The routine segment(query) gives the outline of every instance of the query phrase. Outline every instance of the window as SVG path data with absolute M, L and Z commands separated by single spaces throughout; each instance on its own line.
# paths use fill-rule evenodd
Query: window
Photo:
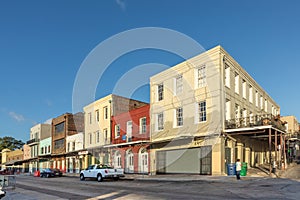
M 99 122 L 99 110 L 96 110 L 95 112 L 96 122 Z
M 206 66 L 204 65 L 200 67 L 197 69 L 197 84 L 198 88 L 200 88 L 206 86 Z
M 92 124 L 92 113 L 90 111 L 88 114 L 88 120 L 89 124 Z
M 65 122 L 61 122 L 63 123 L 60 123 L 56 125 L 55 126 L 55 134 L 58 134 L 64 132 Z
M 206 121 L 206 101 L 202 101 L 198 103 L 198 122 L 202 122 Z
M 255 98 L 255 102 L 257 108 L 259 103 L 258 95 L 258 91 L 256 91 Z
M 100 141 L 100 132 L 98 130 L 96 133 L 96 142 L 99 143 Z
M 229 88 L 230 88 L 230 67 L 227 65 L 225 65 L 225 86 Z
M 239 120 L 240 116 L 240 106 L 237 104 L 235 104 L 235 117 L 236 125 L 239 126 L 240 124 L 240 118 Z
M 104 138 L 105 142 L 105 144 L 107 144 L 108 138 L 108 133 L 107 129 L 103 129 Z
M 225 112 L 225 120 L 230 120 L 231 116 L 231 103 L 229 99 L 226 99 Z
M 254 120 L 253 111 L 252 113 L 250 110 L 249 115 L 250 120 L 249 121 L 251 126 L 254 122 Z
M 55 149 L 59 149 L 64 147 L 64 139 L 59 139 L 61 140 L 56 140 L 54 143 L 54 147 Z
M 268 112 L 268 103 L 266 98 L 265 101 L 265 112 Z
M 72 151 L 75 151 L 75 142 L 73 142 L 72 149 Z
M 271 111 L 272 115 L 275 115 L 274 110 L 274 106 L 272 104 Z
M 181 94 L 183 91 L 183 76 L 181 75 L 177 77 L 176 80 L 176 94 Z
M 236 71 L 235 76 L 235 93 L 239 94 L 239 75 Z
M 89 144 L 92 144 L 92 133 L 89 133 Z
M 132 121 L 127 121 L 127 122 L 126 126 L 127 124 L 126 129 L 127 139 L 131 140 L 132 136 Z
M 260 108 L 263 109 L 263 98 L 264 97 L 260 96 Z
M 120 137 L 120 125 L 118 124 L 116 125 L 115 126 L 115 138 L 116 138 Z
M 140 134 L 146 133 L 147 124 L 146 123 L 146 117 L 142 117 L 144 118 L 140 118 L 140 127 L 139 125 L 140 129 L 139 127 L 140 131 Z
M 236 119 L 240 118 L 240 106 L 237 104 L 235 104 L 235 117 Z
M 49 144 L 48 149 L 48 153 L 51 153 L 51 148 Z
M 157 90 L 158 88 L 158 101 L 164 100 L 163 99 L 163 97 L 164 87 L 162 82 L 160 85 L 159 83 Z
M 157 113 L 157 130 L 163 130 L 164 128 L 164 118 L 163 113 L 159 113 L 158 115 Z
M 247 126 L 247 109 L 244 108 L 242 112 L 243 116 L 243 122 L 244 126 Z
M 242 89 L 243 95 L 242 93 L 243 97 L 244 98 L 246 99 L 246 82 L 243 78 L 242 83 Z
M 176 111 L 176 123 L 177 121 L 176 126 L 182 126 L 183 124 L 183 108 L 181 107 L 179 108 L 177 108 Z
M 108 108 L 106 105 L 103 109 L 103 113 L 104 117 L 103 115 L 104 119 L 108 119 Z
M 251 85 L 249 85 L 249 102 L 252 103 L 253 103 L 253 89 Z
M 41 154 L 44 154 L 44 147 L 42 147 L 41 150 Z
M 70 149 L 70 146 L 71 145 L 69 141 L 68 144 L 67 151 L 70 151 L 71 147 Z

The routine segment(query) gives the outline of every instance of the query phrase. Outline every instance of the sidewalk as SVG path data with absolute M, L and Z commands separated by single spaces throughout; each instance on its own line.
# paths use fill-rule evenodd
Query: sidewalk
M 215 176 L 208 175 L 186 174 L 172 174 L 156 175 L 134 174 L 125 174 L 125 177 L 121 177 L 120 180 L 129 180 L 150 181 L 199 181 L 203 180 L 210 181 L 232 181 L 232 179 L 235 179 L 235 176 L 228 176 L 227 174 Z M 242 179 L 250 179 L 257 178 L 270 177 L 267 173 L 267 171 L 264 171 L 258 168 L 248 168 L 246 176 L 242 176 Z M 64 177 L 77 178 L 79 179 L 79 173 L 64 173 L 63 175 Z M 275 178 L 279 176 L 282 172 L 278 170 L 276 174 L 278 175 L 272 174 L 271 178 Z M 27 175 L 31 176 L 28 174 L 24 174 L 22 175 Z
M 125 174 L 125 177 L 121 177 L 120 180 L 128 180 L 149 181 L 164 181 L 168 182 L 193 181 L 199 181 L 203 180 L 208 181 L 218 181 L 225 182 L 234 180 L 237 178 L 234 176 L 228 176 L 227 174 L 216 176 L 207 175 L 187 174 L 173 174 L 155 175 L 135 174 Z M 240 178 L 245 179 L 251 179 L 258 178 L 269 177 L 269 175 L 263 172 L 258 169 L 250 168 L 248 171 L 246 176 L 243 176 Z M 79 173 L 67 173 L 63 176 L 70 177 L 79 178 Z

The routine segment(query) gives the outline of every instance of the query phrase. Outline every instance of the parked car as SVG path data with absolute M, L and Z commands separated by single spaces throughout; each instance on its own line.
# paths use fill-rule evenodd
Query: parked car
M 104 179 L 108 179 L 109 178 L 116 180 L 117 180 L 121 177 L 124 177 L 124 169 L 115 169 L 111 167 L 106 165 L 102 165 L 96 164 L 97 165 L 92 165 L 90 166 L 86 169 L 81 171 L 80 174 L 80 180 L 85 180 L 85 178 L 96 178 L 98 182 L 100 182 Z
M 46 178 L 59 176 L 60 177 L 61 177 L 63 173 L 58 169 L 54 169 L 46 168 L 47 169 L 43 169 L 40 173 L 40 177 L 46 177 Z
M 8 169 L 1 169 L 0 171 L 0 175 L 12 175 L 13 173 L 13 171 Z

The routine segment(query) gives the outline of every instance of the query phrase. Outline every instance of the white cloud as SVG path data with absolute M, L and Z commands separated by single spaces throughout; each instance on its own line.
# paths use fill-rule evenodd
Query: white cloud
M 124 1 L 125 0 L 116 0 L 116 2 L 120 8 L 124 11 L 126 10 L 126 5 Z
M 18 114 L 14 112 L 9 112 L 9 116 L 15 120 L 19 122 L 25 121 L 25 118 L 20 114 Z

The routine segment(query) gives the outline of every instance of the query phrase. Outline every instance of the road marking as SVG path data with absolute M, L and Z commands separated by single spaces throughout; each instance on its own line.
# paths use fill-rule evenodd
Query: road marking
M 93 197 L 85 200 L 95 200 L 108 198 L 119 194 L 123 191 L 118 191 L 120 192 L 113 192 L 106 194 L 95 197 Z

